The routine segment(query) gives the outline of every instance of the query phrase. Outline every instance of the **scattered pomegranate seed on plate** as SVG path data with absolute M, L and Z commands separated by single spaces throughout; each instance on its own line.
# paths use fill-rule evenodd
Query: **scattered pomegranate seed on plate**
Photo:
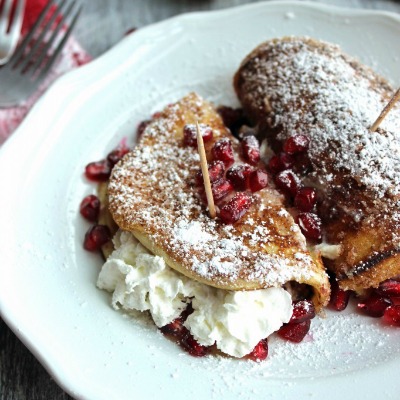
M 242 191 L 246 190 L 247 186 L 247 179 L 249 175 L 252 171 L 252 169 L 249 165 L 245 164 L 241 164 L 239 165 L 235 165 L 233 166 L 229 169 L 228 170 L 226 174 L 226 177 L 233 185 L 236 191 Z
M 258 362 L 266 359 L 268 355 L 268 343 L 267 339 L 262 339 L 254 348 L 251 353 L 250 353 L 245 357 L 257 362 Z
M 187 352 L 193 356 L 197 357 L 201 357 L 205 356 L 209 353 L 210 349 L 208 346 L 203 346 L 199 344 L 189 332 L 187 332 L 187 334 L 182 337 L 180 341 L 180 343 L 181 347 L 187 351 Z
M 274 180 L 277 187 L 281 190 L 287 195 L 294 197 L 301 186 L 300 179 L 295 175 L 293 171 L 288 169 L 280 172 L 276 175 Z
M 208 170 L 210 181 L 211 183 L 215 182 L 219 180 L 223 177 L 225 170 L 225 166 L 223 162 L 221 161 L 212 161 L 208 166 Z M 196 182 L 198 186 L 200 186 L 204 185 L 203 176 L 201 170 L 197 173 L 196 178 Z
M 118 163 L 123 157 L 125 155 L 129 152 L 129 148 L 124 144 L 120 144 L 122 145 L 112 151 L 107 155 L 107 160 L 109 163 L 111 167 L 112 167 Z
M 212 153 L 214 160 L 219 160 L 223 162 L 224 162 L 225 166 L 227 166 L 231 165 L 234 161 L 234 155 L 232 145 L 230 140 L 225 138 L 219 140 L 214 144 L 212 149 Z
M 241 143 L 242 149 L 242 153 L 244 158 L 249 164 L 254 165 L 258 164 L 260 160 L 260 148 L 259 143 L 256 137 L 254 136 L 248 136 L 244 137 Z
M 94 225 L 86 232 L 83 245 L 86 250 L 91 251 L 95 251 L 100 250 L 103 245 L 110 241 L 112 236 L 110 231 L 108 227 L 104 225 Z
M 151 119 L 157 119 L 161 117 L 162 116 L 162 112 L 158 111 L 156 112 L 154 112 L 151 117 L 153 118 Z
M 188 124 L 183 127 L 184 138 L 184 144 L 187 146 L 193 147 L 197 148 L 197 128 L 195 124 Z M 207 125 L 203 124 L 199 124 L 200 131 L 204 142 L 211 140 L 213 136 L 213 132 L 211 128 Z
M 311 324 L 311 320 L 307 320 L 299 323 L 292 323 L 284 324 L 277 332 L 280 337 L 287 340 L 298 343 L 302 341 L 308 332 Z
M 378 318 L 383 316 L 386 309 L 387 308 L 392 305 L 392 301 L 390 299 L 380 296 L 376 293 L 372 293 L 369 297 L 366 297 L 363 301 L 359 302 L 357 306 L 359 310 L 361 310 L 366 314 L 371 317 Z
M 330 280 L 331 286 L 331 290 L 330 305 L 334 310 L 339 311 L 343 311 L 347 306 L 352 292 L 350 291 L 345 291 L 339 288 L 339 286 L 335 278 L 333 276 Z
M 306 213 L 300 213 L 298 216 L 298 223 L 302 232 L 306 238 L 317 241 L 320 241 L 322 238 L 322 223 L 320 219 L 317 215 L 313 213 L 308 212 Z
M 102 161 L 93 162 L 89 163 L 85 168 L 85 175 L 89 180 L 97 182 L 104 182 L 108 180 L 111 174 L 112 167 L 108 161 L 109 160 L 100 160 Z
M 314 304 L 310 301 L 305 299 L 299 301 L 294 304 L 293 309 L 293 313 L 289 323 L 298 323 L 306 321 L 314 318 L 316 314 Z
M 249 188 L 253 193 L 258 191 L 268 186 L 268 175 L 266 171 L 259 169 L 254 171 L 253 171 L 249 174 L 248 179 L 248 184 Z
M 301 187 L 297 192 L 294 199 L 294 204 L 296 208 L 300 211 L 305 212 L 310 212 L 313 208 L 316 203 L 317 199 L 316 189 L 309 187 Z
M 290 155 L 286 153 L 282 152 L 272 157 L 271 158 L 268 163 L 268 169 L 269 169 L 271 173 L 276 174 L 287 169 L 288 169 L 292 168 L 295 162 L 294 158 Z
M 183 321 L 184 322 L 182 317 L 179 317 L 174 320 L 168 324 L 160 328 L 160 331 L 165 335 L 167 335 L 172 336 L 177 338 L 181 338 L 188 333 L 188 332 L 187 328 L 183 325 Z
M 228 224 L 232 224 L 238 221 L 247 211 L 250 207 L 252 203 L 252 198 L 247 194 L 243 192 L 239 192 L 227 203 L 221 208 L 219 216 L 224 223 Z
M 87 195 L 82 201 L 80 205 L 80 213 L 83 217 L 89 221 L 94 222 L 96 222 L 98 218 L 100 211 L 100 202 L 97 196 L 93 195 Z
M 391 305 L 386 308 L 384 312 L 383 319 L 384 322 L 390 325 L 399 326 L 400 328 L 400 305 Z
M 295 154 L 304 152 L 308 149 L 309 145 L 309 139 L 306 135 L 299 134 L 288 138 L 284 144 L 283 148 L 285 152 L 292 155 Z
M 228 194 L 232 192 L 234 188 L 231 182 L 225 179 L 220 179 L 212 184 L 212 192 L 214 200 L 217 203 L 228 195 Z
M 388 279 L 387 281 L 381 282 L 379 286 L 376 290 L 380 295 L 385 296 L 396 297 L 400 297 L 400 281 L 398 281 L 394 279 Z

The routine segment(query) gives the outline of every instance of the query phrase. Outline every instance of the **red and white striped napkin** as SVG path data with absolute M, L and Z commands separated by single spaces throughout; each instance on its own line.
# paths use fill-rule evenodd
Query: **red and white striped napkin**
M 0 145 L 4 143 L 6 139 L 10 136 L 23 120 L 33 105 L 53 81 L 59 76 L 72 69 L 89 62 L 92 58 L 88 54 L 73 37 L 70 37 L 59 58 L 48 77 L 43 83 L 36 93 L 35 93 L 23 103 L 15 107 L 4 109 L 0 109 Z M 46 4 L 48 0 L 27 0 L 22 32 L 23 35 L 30 30 L 43 8 Z

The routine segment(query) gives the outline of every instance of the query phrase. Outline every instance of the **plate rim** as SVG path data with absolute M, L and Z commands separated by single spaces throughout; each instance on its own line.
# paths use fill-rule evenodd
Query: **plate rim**
M 248 4 L 217 10 L 198 11 L 181 14 L 141 28 L 133 34 L 126 37 L 99 57 L 87 64 L 58 78 L 34 106 L 20 126 L 0 148 L 0 162 L 4 159 L 3 155 L 9 152 L 20 144 L 29 133 L 29 129 L 26 128 L 37 114 L 40 114 L 48 102 L 74 80 L 79 80 L 81 76 L 89 73 L 91 69 L 96 69 L 103 64 L 122 48 L 125 42 L 135 41 L 138 34 L 143 36 L 156 29 L 160 30 L 171 24 L 178 23 L 187 23 L 196 18 L 218 18 L 245 11 L 276 7 L 284 9 L 289 7 L 306 10 L 316 10 L 322 13 L 330 13 L 336 16 L 367 17 L 379 17 L 386 18 L 400 24 L 400 15 L 390 11 L 341 7 L 329 4 L 308 1 L 302 2 L 288 0 L 280 1 L 276 0 Z M 5 301 L 0 290 L 0 315 L 4 321 L 47 371 L 62 389 L 75 398 L 86 399 L 90 390 L 86 387 L 79 385 L 80 381 L 74 382 L 67 379 L 60 362 L 51 358 L 51 355 L 46 354 L 46 349 L 41 348 L 29 338 L 29 331 L 20 329 L 17 324 L 25 319 L 14 312 L 12 308 L 5 306 Z M 4 269 L 0 265 L 0 272 Z

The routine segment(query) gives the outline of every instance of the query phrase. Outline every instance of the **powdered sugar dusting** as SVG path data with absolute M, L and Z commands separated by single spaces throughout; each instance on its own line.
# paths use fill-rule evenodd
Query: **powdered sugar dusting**
M 132 226 L 145 232 L 156 246 L 160 247 L 187 271 L 204 280 L 217 285 L 229 282 L 252 282 L 259 286 L 279 286 L 290 280 L 307 283 L 325 279 L 325 273 L 318 270 L 306 248 L 304 238 L 292 233 L 294 222 L 289 214 L 282 212 L 281 198 L 272 188 L 254 196 L 253 206 L 241 223 L 229 226 L 209 217 L 194 185 L 195 174 L 199 169 L 199 157 L 196 149 L 183 146 L 182 126 L 196 119 L 204 121 L 204 113 L 214 113 L 209 105 L 193 95 L 167 108 L 163 117 L 157 119 L 147 127 L 140 144 L 114 169 L 109 188 L 111 210 L 115 219 L 124 230 Z M 211 118 L 215 142 L 227 134 L 219 119 L 214 122 Z M 186 116 L 182 119 L 182 109 L 186 110 Z M 258 221 L 258 226 L 254 226 L 254 221 Z M 302 254 L 301 259 L 295 255 Z
M 307 175 L 304 184 L 316 187 L 323 200 L 323 212 L 325 232 L 333 243 L 341 243 L 343 236 L 337 236 L 339 230 L 346 232 L 349 224 L 360 230 L 379 233 L 374 243 L 377 253 L 369 256 L 374 257 L 379 253 L 389 255 L 399 251 L 400 243 L 400 105 L 393 108 L 376 132 L 370 132 L 370 128 L 394 92 L 388 83 L 369 68 L 362 65 L 359 61 L 344 54 L 338 46 L 306 38 L 289 37 L 269 41 L 261 45 L 247 58 L 236 76 L 236 87 L 241 101 L 245 108 L 275 142 L 283 143 L 289 137 L 301 134 L 310 138 L 310 145 L 307 153 L 314 170 Z M 357 261 L 351 254 L 358 252 L 349 248 L 344 251 L 343 256 L 335 265 L 339 276 L 350 276 L 354 273 L 360 273 L 374 265 L 374 261 Z M 330 219 L 334 221 L 345 221 L 340 228 L 329 224 Z M 270 108 L 265 108 L 267 102 Z
M 175 236 L 177 240 L 188 243 L 194 245 L 200 243 L 210 242 L 213 238 L 213 236 L 203 231 L 200 223 L 196 221 L 192 221 L 188 223 L 182 219 L 177 225 L 173 231 Z
M 254 64 L 247 76 L 249 86 L 256 85 L 252 92 L 260 104 L 267 96 L 274 111 L 274 126 L 285 126 L 280 135 L 280 140 L 301 132 L 311 138 L 310 156 L 323 162 L 323 166 L 328 174 L 332 169 L 343 169 L 360 182 L 374 190 L 380 198 L 390 189 L 395 194 L 400 194 L 400 128 L 399 107 L 392 111 L 382 123 L 378 133 L 372 133 L 368 130 L 387 102 L 392 89 L 367 68 L 361 68 L 359 64 L 343 55 L 338 47 L 326 44 L 322 50 L 310 47 L 304 40 L 295 40 L 276 43 L 269 42 L 265 44 L 265 49 L 271 56 L 267 58 L 256 58 L 252 60 Z M 321 160 L 321 153 L 326 157 Z

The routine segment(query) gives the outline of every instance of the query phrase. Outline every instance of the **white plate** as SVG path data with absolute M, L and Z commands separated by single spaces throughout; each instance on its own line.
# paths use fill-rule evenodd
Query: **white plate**
M 327 318 L 314 320 L 311 335 L 301 344 L 295 345 L 271 339 L 269 360 L 260 364 L 230 359 L 196 359 L 182 353 L 178 347 L 164 338 L 152 325 L 146 325 L 112 310 L 108 294 L 95 288 L 95 282 L 101 262 L 100 257 L 85 252 L 80 244 L 88 226 L 76 213 L 80 200 L 95 188 L 83 179 L 82 170 L 89 161 L 100 159 L 127 134 L 133 143 L 132 135 L 139 121 L 164 105 L 193 90 L 218 103 L 236 104 L 231 79 L 242 58 L 255 46 L 265 39 L 286 35 L 307 35 L 341 44 L 346 51 L 357 56 L 391 79 L 396 86 L 400 83 L 399 54 L 400 18 L 394 14 L 337 9 L 316 4 L 285 2 L 269 2 L 218 12 L 186 15 L 145 28 L 130 36 L 100 59 L 60 79 L 39 102 L 15 135 L 5 144 L 0 157 L 1 184 L 0 217 L 2 228 L 0 278 L 1 315 L 65 390 L 75 397 L 88 399 L 225 398 L 303 398 L 314 395 L 326 399 L 353 398 L 355 389 L 359 398 L 398 398 L 400 383 L 397 372 L 400 365 L 400 330 L 383 327 L 379 321 L 352 313 L 328 313 Z

